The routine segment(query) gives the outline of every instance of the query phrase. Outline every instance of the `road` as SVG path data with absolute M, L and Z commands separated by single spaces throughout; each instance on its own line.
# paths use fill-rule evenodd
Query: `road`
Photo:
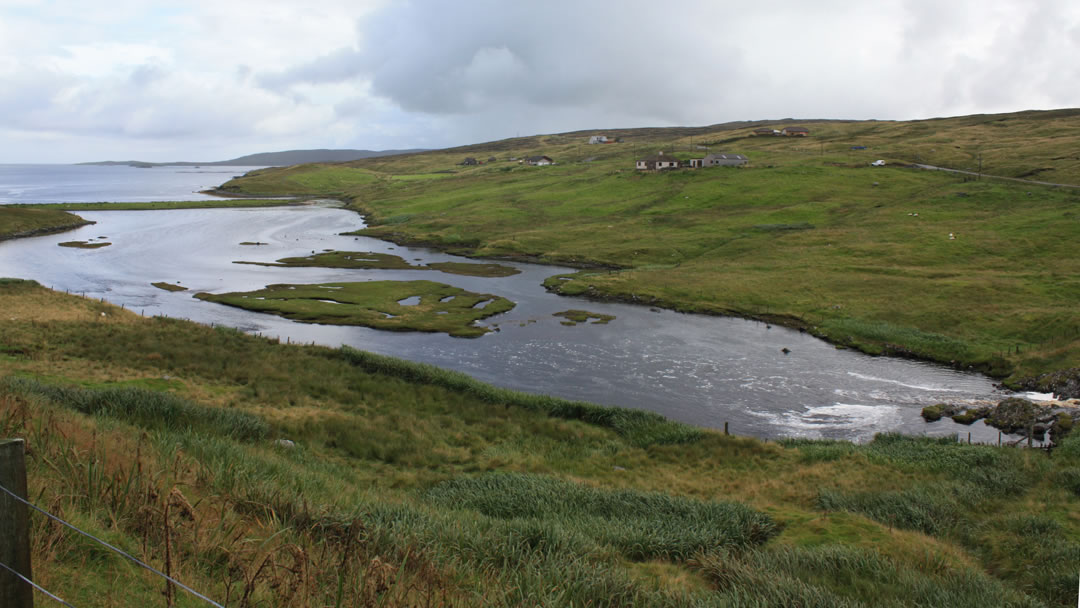
M 934 170 L 986 178 L 997 179 L 1037 185 L 1068 188 L 1080 188 L 1080 185 L 1056 183 L 1018 178 L 982 174 L 972 171 L 948 168 L 916 163 L 909 165 L 918 169 L 930 170 Z

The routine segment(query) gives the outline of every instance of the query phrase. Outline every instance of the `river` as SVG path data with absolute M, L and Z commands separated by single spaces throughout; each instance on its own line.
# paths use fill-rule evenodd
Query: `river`
M 674 419 L 717 429 L 728 423 L 734 433 L 772 438 L 788 436 L 866 440 L 883 431 L 938 435 L 972 432 L 974 440 L 995 441 L 998 432 L 980 423 L 967 428 L 946 420 L 927 425 L 918 415 L 923 406 L 942 401 L 979 403 L 1004 397 L 987 377 L 907 360 L 869 356 L 836 348 L 807 334 L 750 321 L 652 310 L 646 307 L 593 302 L 553 295 L 541 288 L 543 278 L 568 270 L 553 266 L 513 263 L 522 273 L 508 278 L 479 278 L 431 272 L 268 267 L 234 264 L 238 260 L 267 261 L 332 249 L 391 253 L 417 263 L 466 260 L 427 249 L 401 247 L 384 241 L 338 235 L 363 226 L 360 215 L 325 205 L 287 208 L 84 212 L 79 215 L 98 224 L 66 233 L 0 243 L 0 275 L 34 279 L 51 288 L 103 299 L 147 315 L 165 315 L 236 327 L 285 340 L 353 347 L 459 370 L 495 385 L 612 405 L 653 410 Z M 500 330 L 478 339 L 453 338 L 440 334 L 388 332 L 364 328 L 304 324 L 194 299 L 192 293 L 258 289 L 270 283 L 434 279 L 470 290 L 503 295 L 518 304 L 514 310 L 486 321 Z M 617 316 L 610 324 L 563 325 L 553 313 L 575 308 Z M 105 237 L 114 245 L 94 250 L 57 247 L 57 242 Z M 191 290 L 169 293 L 151 286 L 156 281 L 179 282 Z M 239 245 L 243 241 L 268 243 L 257 247 Z M 157 171 L 127 168 L 127 173 Z

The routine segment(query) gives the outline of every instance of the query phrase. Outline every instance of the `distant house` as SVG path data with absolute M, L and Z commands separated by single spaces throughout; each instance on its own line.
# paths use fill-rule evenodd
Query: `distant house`
M 607 137 L 603 135 L 593 135 L 588 139 L 588 144 L 603 144 L 609 141 Z
M 778 134 L 779 132 L 771 128 L 764 127 L 760 128 L 754 129 L 753 134 L 755 136 L 770 136 Z
M 547 156 L 530 156 L 525 159 L 526 163 L 533 166 L 541 166 L 550 165 L 554 164 L 554 160 Z
M 657 154 L 636 161 L 636 168 L 639 170 L 662 170 L 680 168 L 681 162 L 677 157 L 670 155 L 665 155 L 662 151 Z
M 492 156 L 494 157 L 489 157 L 488 161 L 486 162 L 496 162 L 496 157 Z
M 786 127 L 780 132 L 786 136 L 791 136 L 804 137 L 809 135 L 809 130 L 803 127 Z
M 726 153 L 713 153 L 701 159 L 694 159 L 690 161 L 693 168 L 723 166 L 739 166 L 747 164 L 750 160 L 742 154 Z
M 481 164 L 476 158 L 470 157 L 468 157 L 458 164 L 464 166 L 473 166 Z

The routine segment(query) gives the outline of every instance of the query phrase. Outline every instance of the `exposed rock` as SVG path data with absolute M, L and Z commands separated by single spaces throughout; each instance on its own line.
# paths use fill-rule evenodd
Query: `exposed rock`
M 1071 368 L 1041 375 L 1037 377 L 1024 380 L 1019 383 L 1020 387 L 1026 390 L 1042 392 L 1052 392 L 1058 400 L 1063 400 L 1080 398 L 1080 368 Z
M 1039 412 L 1040 408 L 1029 400 L 1012 397 L 1004 400 L 994 407 L 990 415 L 987 419 L 988 424 L 1008 434 L 1014 434 L 1022 431 L 1024 435 L 1030 427 L 1038 422 L 1037 415 L 1045 412 Z
M 295 448 L 295 444 L 293 441 L 286 439 L 277 439 L 274 443 L 276 446 L 281 447 L 286 449 L 290 449 Z
M 944 416 L 952 416 L 958 412 L 958 407 L 943 403 L 939 403 L 934 405 L 923 408 L 921 414 L 926 422 L 934 422 L 939 420 Z
M 1049 431 L 1051 443 L 1059 444 L 1062 439 L 1069 434 L 1073 426 L 1073 420 L 1070 414 L 1063 412 L 1059 412 L 1056 418 L 1051 425 Z

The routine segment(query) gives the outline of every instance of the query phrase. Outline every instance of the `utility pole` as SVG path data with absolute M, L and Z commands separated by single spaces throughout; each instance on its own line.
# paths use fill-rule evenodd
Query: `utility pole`
M 32 581 L 30 555 L 28 506 L 0 490 L 0 563 Z M 0 485 L 21 498 L 27 499 L 27 485 L 25 467 L 25 451 L 23 439 L 0 440 Z M 0 606 L 7 608 L 33 608 L 33 587 L 6 569 L 0 567 Z

